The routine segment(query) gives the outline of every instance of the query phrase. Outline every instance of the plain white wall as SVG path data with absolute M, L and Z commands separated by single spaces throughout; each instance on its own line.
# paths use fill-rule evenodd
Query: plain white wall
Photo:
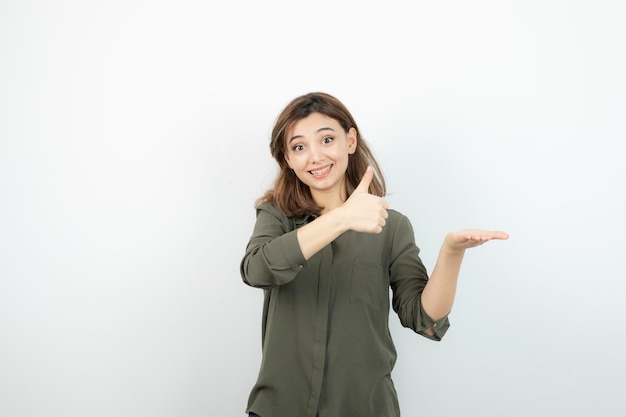
M 348 105 L 381 162 L 389 184 L 391 205 L 411 218 L 426 265 L 431 270 L 445 232 L 469 226 L 508 230 L 512 239 L 476 248 L 466 255 L 449 333 L 441 343 L 433 343 L 401 328 L 394 314 L 390 322 L 400 356 L 394 375 L 404 416 L 624 416 L 626 379 L 625 228 L 626 50 L 626 4 L 622 1 L 316 1 L 36 1 L 0 2 L 0 415 L 4 417 L 163 416 L 241 416 L 259 365 L 262 292 L 243 285 L 237 268 L 254 221 L 253 202 L 272 181 L 275 171 L 267 146 L 272 122 L 283 106 L 295 96 L 318 89 L 335 95 Z

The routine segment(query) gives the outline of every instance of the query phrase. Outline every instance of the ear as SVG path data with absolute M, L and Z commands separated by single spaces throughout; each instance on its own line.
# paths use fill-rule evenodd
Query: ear
M 284 155 L 283 153 L 284 157 L 284 158 L 287 163 L 289 167 L 293 169 L 291 165 L 289 155 L 285 153 Z
M 357 133 L 356 129 L 353 127 L 348 131 L 347 135 L 348 147 L 349 154 L 353 154 L 356 152 L 357 144 Z

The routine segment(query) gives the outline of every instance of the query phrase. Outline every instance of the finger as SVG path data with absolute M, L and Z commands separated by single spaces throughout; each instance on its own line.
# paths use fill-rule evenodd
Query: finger
M 506 232 L 500 231 L 492 231 L 473 229 L 467 229 L 469 230 L 464 230 L 460 232 L 460 236 L 464 237 L 465 239 L 478 240 L 490 240 L 494 239 L 505 240 L 509 238 L 509 236 Z
M 508 239 L 508 234 L 504 232 L 499 231 L 496 231 L 492 232 L 484 232 L 472 235 L 473 239 L 476 240 L 485 241 L 497 239 L 495 240 L 504 240 Z
M 489 240 L 487 237 L 481 234 L 477 233 L 469 233 L 462 235 L 464 241 L 469 242 L 467 241 L 474 243 L 483 243 L 487 240 Z
M 373 178 L 373 169 L 369 166 L 368 166 L 359 184 L 355 190 L 354 192 L 357 193 L 368 193 L 369 189 L 369 186 Z
M 493 239 L 498 239 L 505 240 L 509 238 L 509 237 L 508 233 L 501 231 L 495 231 L 493 234 Z

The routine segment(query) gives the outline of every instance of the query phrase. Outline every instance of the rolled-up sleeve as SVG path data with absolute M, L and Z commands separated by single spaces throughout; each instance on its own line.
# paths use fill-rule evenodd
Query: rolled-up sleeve
M 423 336 L 432 340 L 439 341 L 444 336 L 450 325 L 449 321 L 447 316 L 437 321 L 433 320 L 423 309 L 421 295 L 428 281 L 427 272 L 419 256 L 419 249 L 415 243 L 414 232 L 409 220 L 405 216 L 401 216 L 395 226 L 392 245 L 390 269 L 390 282 L 393 293 L 393 309 L 398 315 L 403 326 L 411 329 Z M 424 332 L 430 328 L 434 330 L 434 336 L 429 335 Z
M 250 239 L 240 266 L 241 275 L 244 282 L 252 287 L 269 288 L 288 283 L 293 280 L 296 276 L 307 264 L 297 240 L 296 230 L 290 230 L 288 219 L 273 205 L 262 205 L 257 210 L 257 218 L 253 233 Z

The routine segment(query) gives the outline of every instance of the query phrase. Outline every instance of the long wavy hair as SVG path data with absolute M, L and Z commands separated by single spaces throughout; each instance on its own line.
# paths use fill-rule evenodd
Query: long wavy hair
M 382 197 L 386 195 L 386 185 L 379 166 L 368 146 L 364 139 L 360 135 L 360 131 L 354 119 L 344 104 L 334 97 L 326 93 L 318 92 L 313 92 L 293 99 L 283 110 L 277 118 L 272 131 L 270 146 L 271 154 L 279 165 L 279 172 L 272 187 L 261 197 L 256 201 L 255 206 L 267 203 L 273 203 L 288 216 L 292 217 L 311 214 L 320 215 L 324 208 L 316 204 L 307 185 L 301 182 L 285 161 L 285 150 L 287 142 L 286 135 L 295 123 L 313 113 L 319 113 L 336 120 L 347 134 L 351 127 L 357 131 L 357 140 L 355 153 L 349 155 L 348 165 L 345 175 L 346 195 L 350 196 L 361 180 L 368 166 L 371 165 L 374 170 L 374 177 L 369 187 L 369 193 Z

